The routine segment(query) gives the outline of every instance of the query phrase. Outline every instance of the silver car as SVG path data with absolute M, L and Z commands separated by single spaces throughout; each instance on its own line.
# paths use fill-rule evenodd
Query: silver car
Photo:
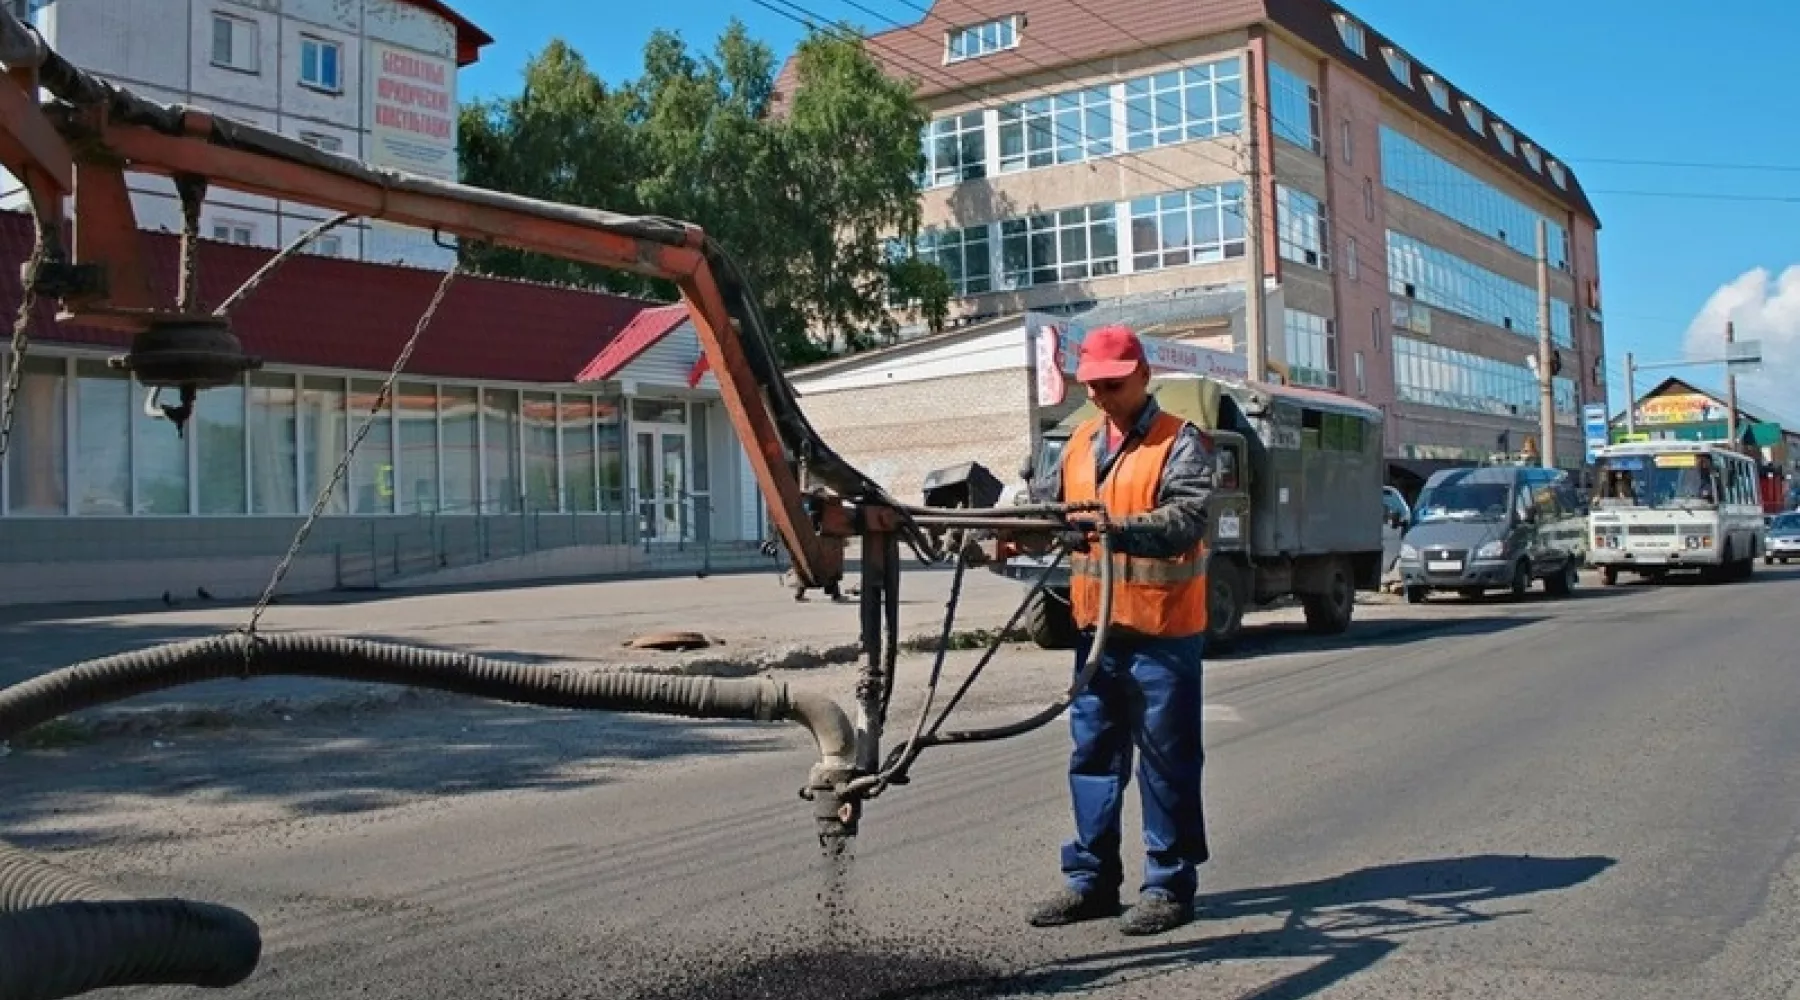
M 1772 564 L 1777 561 L 1786 564 L 1791 559 L 1800 558 L 1800 512 L 1790 512 L 1773 516 L 1768 523 L 1765 534 L 1764 564 Z

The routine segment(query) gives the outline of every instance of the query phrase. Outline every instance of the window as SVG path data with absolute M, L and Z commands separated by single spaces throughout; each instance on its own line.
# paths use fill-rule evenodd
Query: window
M 1385 184 L 1391 190 L 1488 237 L 1502 240 L 1517 253 L 1536 259 L 1535 227 L 1540 214 L 1404 134 L 1383 125 L 1379 134 Z M 1566 248 L 1567 232 L 1561 225 L 1547 218 L 1550 240 L 1549 254 L 1552 266 L 1568 270 L 1570 257 Z
M 1336 344 L 1334 323 L 1325 317 L 1289 308 L 1284 310 L 1285 347 L 1290 379 L 1296 385 L 1333 389 L 1337 388 Z
M 1523 337 L 1536 338 L 1537 296 L 1534 288 L 1504 277 L 1408 235 L 1387 230 L 1390 293 L 1417 301 L 1513 331 Z M 1551 298 L 1551 325 L 1553 342 L 1571 347 L 1571 305 L 1562 299 Z
M 332 93 L 340 93 L 342 89 L 341 66 L 341 45 L 337 42 L 303 35 L 301 39 L 300 82 L 303 86 Z
M 1007 288 L 1022 288 L 1110 275 L 1118 273 L 1118 235 L 1114 206 L 1109 203 L 1062 210 L 1001 222 L 1003 277 Z
M 1328 228 L 1324 206 L 1318 199 L 1305 192 L 1278 184 L 1276 190 L 1278 252 L 1283 259 L 1326 270 L 1330 268 Z
M 1365 361 L 1363 352 L 1357 351 L 1353 356 L 1354 376 L 1357 395 L 1367 397 L 1367 388 L 1365 374 Z
M 936 119 L 926 129 L 923 138 L 925 165 L 921 185 L 927 187 L 953 185 L 962 181 L 984 177 L 986 173 L 985 150 L 984 111 L 975 110 L 958 115 Z
M 946 62 L 952 63 L 975 58 L 1015 47 L 1018 43 L 1018 20 L 1016 15 L 991 21 L 975 26 L 953 29 L 946 36 Z
M 212 17 L 212 46 L 211 63 L 216 66 L 248 73 L 258 73 L 258 23 L 248 19 L 215 12 Z
M 1367 221 L 1375 221 L 1376 207 L 1373 182 L 1371 178 L 1365 177 L 1363 185 L 1363 198 L 1365 210 L 1365 217 Z
M 1345 120 L 1340 124 L 1341 158 L 1345 167 L 1351 166 L 1353 161 L 1353 134 L 1350 120 Z
M 75 512 L 82 515 L 121 516 L 131 514 L 131 418 L 138 402 L 136 388 L 127 373 L 109 368 L 104 361 L 77 360 L 75 450 L 73 460 Z
M 1206 64 L 1132 79 L 1125 82 L 1126 146 L 1132 151 L 1239 132 L 1242 125 L 1242 91 L 1241 60 L 1230 58 Z
M 1244 256 L 1246 235 L 1242 210 L 1245 186 L 1237 182 L 1135 200 L 1130 204 L 1133 270 L 1141 271 L 1199 263 L 1214 263 Z
M 1565 171 L 1562 165 L 1555 161 L 1547 161 L 1546 166 L 1547 170 L 1553 182 L 1560 188 L 1567 189 L 1567 179 Z
M 254 227 L 246 224 L 221 221 L 213 223 L 212 230 L 212 238 L 219 241 L 247 245 L 253 243 L 254 233 Z
M 302 376 L 299 408 L 303 446 L 301 452 L 300 489 L 308 504 L 313 504 L 345 455 L 349 429 L 344 379 L 319 376 Z M 342 514 L 348 510 L 348 493 L 344 481 L 340 478 L 323 513 Z
M 940 267 L 948 277 L 952 293 L 957 297 L 992 292 L 991 260 L 989 226 L 979 225 L 965 228 L 940 231 L 928 230 L 921 232 L 918 241 L 918 257 Z
M 1360 56 L 1366 57 L 1366 37 L 1363 27 L 1345 14 L 1335 12 L 1333 19 L 1341 40 L 1348 49 Z
M 1413 87 L 1411 64 L 1409 60 L 1397 50 L 1390 46 L 1384 46 L 1381 51 L 1390 72 L 1396 80 L 1409 88 Z
M 1543 164 L 1540 152 L 1536 146 L 1529 142 L 1523 142 L 1521 146 L 1521 153 L 1533 170 L 1540 173 L 1543 171 Z
M 303 131 L 297 136 L 301 141 L 322 151 L 333 153 L 338 153 L 342 151 L 342 141 L 338 136 L 315 132 Z
M 1345 278 L 1350 281 L 1359 281 L 1358 244 L 1354 237 L 1346 237 L 1343 258 L 1343 273 Z
M 1271 94 L 1270 98 L 1272 127 L 1274 136 L 1317 154 L 1324 154 L 1318 90 L 1304 79 L 1278 63 L 1270 62 L 1269 69 Z
M 1381 309 L 1378 307 L 1371 310 L 1371 346 L 1378 354 L 1382 349 L 1382 334 L 1384 327 Z
M 342 244 L 340 235 L 328 234 L 319 237 L 315 240 L 310 251 L 321 256 L 342 256 Z
M 1110 87 L 1097 87 L 1006 105 L 999 110 L 999 169 L 1002 173 L 1076 162 L 1113 153 L 1113 113 Z
M 1502 123 L 1495 121 L 1492 126 L 1493 133 L 1501 146 L 1509 155 L 1515 153 L 1515 146 L 1514 135 L 1510 129 Z
M 1478 134 L 1484 133 L 1485 118 L 1480 108 L 1471 101 L 1464 99 L 1460 103 L 1463 116 L 1469 128 Z
M 352 457 L 348 471 L 350 512 L 359 514 L 394 513 L 395 473 L 393 447 L 393 397 L 382 398 L 381 393 L 382 381 L 370 379 L 353 379 L 347 399 L 349 430 L 353 436 L 366 420 L 371 425 Z
M 1403 401 L 1504 417 L 1535 418 L 1539 409 L 1537 379 L 1526 367 L 1455 350 L 1440 345 L 1402 337 L 1394 337 L 1394 363 L 1396 396 Z M 1555 407 L 1559 423 L 1572 424 L 1576 408 L 1575 386 L 1571 380 L 1559 377 L 1553 380 Z
M 1449 113 L 1451 109 L 1450 104 L 1450 93 L 1448 87 L 1437 77 L 1433 74 L 1424 74 L 1422 78 L 1425 84 L 1428 95 L 1435 106 L 1441 111 Z
M 248 396 L 248 433 L 250 444 L 250 511 L 255 514 L 294 514 L 298 508 L 297 401 L 295 375 L 260 372 L 251 372 Z
M 23 362 L 7 455 L 0 459 L 8 466 L 6 509 L 12 515 L 57 516 L 67 514 L 69 464 L 66 445 L 68 425 L 68 396 L 72 387 L 67 375 L 67 359 L 28 353 Z M 0 371 L 4 371 L 11 359 L 0 359 Z

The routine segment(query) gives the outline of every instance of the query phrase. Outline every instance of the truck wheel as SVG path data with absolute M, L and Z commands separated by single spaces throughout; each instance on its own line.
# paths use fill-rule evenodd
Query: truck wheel
M 1073 649 L 1076 639 L 1076 631 L 1069 605 L 1064 601 L 1040 591 L 1033 599 L 1027 613 L 1025 624 L 1027 635 L 1038 647 L 1048 650 Z
M 1206 640 L 1208 651 L 1229 649 L 1236 641 L 1241 631 L 1244 611 L 1242 576 L 1237 566 L 1225 562 L 1208 573 L 1208 610 Z
M 1336 634 L 1344 632 L 1349 626 L 1353 615 L 1355 590 L 1348 571 L 1342 560 L 1334 560 L 1325 575 L 1326 586 L 1324 592 L 1301 595 L 1308 630 L 1315 634 Z
M 1578 584 L 1578 570 L 1574 560 L 1570 559 L 1565 562 L 1564 568 L 1556 575 L 1546 578 L 1546 590 L 1551 596 L 1560 597 L 1569 597 Z
M 1523 600 L 1528 594 L 1532 580 L 1531 568 L 1528 562 L 1522 559 L 1516 564 L 1510 587 L 1510 595 L 1514 600 Z
M 1404 598 L 1407 604 L 1422 604 L 1427 600 L 1428 592 L 1427 588 L 1420 586 L 1408 586 L 1404 588 Z
M 1618 585 L 1618 571 L 1615 567 L 1609 566 L 1601 568 L 1601 574 L 1602 582 L 1607 586 L 1614 586 Z

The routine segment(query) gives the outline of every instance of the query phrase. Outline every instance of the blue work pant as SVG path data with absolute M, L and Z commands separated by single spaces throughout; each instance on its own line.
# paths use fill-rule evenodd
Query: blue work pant
M 1074 746 L 1068 766 L 1076 834 L 1061 850 L 1062 869 L 1070 886 L 1080 892 L 1118 893 L 1123 880 L 1121 857 L 1121 813 L 1136 750 L 1146 861 L 1142 890 L 1160 891 L 1183 903 L 1193 900 L 1197 887 L 1197 866 L 1208 859 L 1201 794 L 1204 753 L 1202 738 L 1202 666 L 1204 635 L 1179 638 L 1122 638 L 1109 642 L 1095 676 L 1070 707 L 1070 727 Z M 1091 652 L 1091 636 L 1078 640 L 1075 669 L 1078 675 Z

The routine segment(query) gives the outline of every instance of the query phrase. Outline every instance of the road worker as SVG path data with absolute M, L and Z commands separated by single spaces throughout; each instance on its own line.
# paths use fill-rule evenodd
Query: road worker
M 1100 412 L 1076 429 L 1062 454 L 1059 472 L 1040 485 L 1040 501 L 1103 502 L 1110 521 L 1115 570 L 1110 634 L 1104 650 L 1091 649 L 1100 605 L 1099 546 L 1093 522 L 1063 534 L 1070 553 L 1072 614 L 1079 631 L 1074 664 L 1078 675 L 1091 655 L 1102 658 L 1096 674 L 1070 707 L 1071 754 L 1068 767 L 1075 831 L 1060 853 L 1065 886 L 1029 914 L 1032 925 L 1045 927 L 1122 914 L 1121 808 L 1136 756 L 1146 858 L 1138 901 L 1119 921 L 1126 935 L 1156 934 L 1191 920 L 1200 866 L 1209 856 L 1202 809 L 1202 658 L 1207 621 L 1206 504 L 1213 485 L 1211 440 L 1194 425 L 1161 409 L 1149 392 L 1150 373 L 1141 339 L 1127 327 L 1109 326 L 1090 332 L 1081 344 L 1076 377 Z

